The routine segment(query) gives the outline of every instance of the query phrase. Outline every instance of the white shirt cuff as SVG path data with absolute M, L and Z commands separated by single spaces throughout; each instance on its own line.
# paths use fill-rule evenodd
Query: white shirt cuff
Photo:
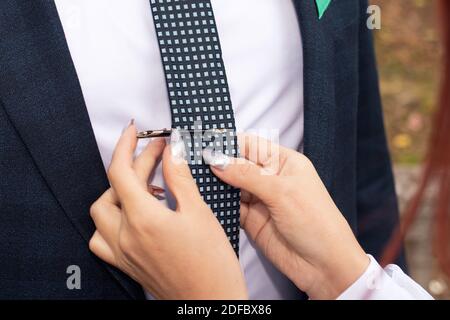
M 431 300 L 434 298 L 427 293 L 424 289 L 408 276 L 396 265 L 388 265 L 384 270 L 372 256 L 368 255 L 371 261 L 369 266 L 363 275 L 345 291 L 338 297 L 338 300 Z

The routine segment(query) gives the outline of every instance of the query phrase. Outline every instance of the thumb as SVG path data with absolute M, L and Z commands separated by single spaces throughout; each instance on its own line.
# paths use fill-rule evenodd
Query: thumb
M 223 181 L 233 186 L 244 190 L 254 195 L 263 201 L 270 201 L 273 197 L 273 190 L 276 189 L 277 177 L 273 175 L 269 175 L 263 168 L 249 161 L 242 158 L 236 158 L 230 157 L 222 153 L 207 148 L 203 150 L 203 157 L 206 163 L 210 165 L 211 169 L 216 176 Z
M 197 199 L 201 201 L 201 196 L 196 183 L 192 175 L 186 160 L 186 151 L 184 143 L 180 133 L 178 130 L 173 129 L 170 141 L 170 145 L 166 146 L 163 155 L 163 175 L 169 189 L 174 196 L 179 206 L 193 204 Z

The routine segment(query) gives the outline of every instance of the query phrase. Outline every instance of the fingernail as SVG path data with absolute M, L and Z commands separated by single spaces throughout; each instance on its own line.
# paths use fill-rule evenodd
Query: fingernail
M 218 151 L 214 151 L 209 148 L 207 148 L 203 150 L 203 157 L 206 163 L 213 167 L 218 169 L 221 170 L 225 170 L 228 165 L 229 165 L 231 161 L 230 157 L 229 157 L 222 152 Z
M 149 192 L 153 195 L 159 195 L 165 193 L 165 189 L 162 188 L 154 185 L 150 185 L 148 186 Z
M 172 132 L 170 139 L 171 152 L 173 157 L 177 159 L 182 159 L 184 160 L 186 156 L 186 152 L 185 145 L 182 138 L 180 131 L 176 129 L 173 129 Z
M 135 120 L 133 119 L 132 118 L 124 128 L 123 127 L 122 134 L 131 126 L 134 125 Z

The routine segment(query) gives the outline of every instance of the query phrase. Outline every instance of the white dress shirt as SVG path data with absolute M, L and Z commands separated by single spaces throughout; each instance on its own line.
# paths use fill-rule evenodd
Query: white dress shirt
M 160 54 L 148 0 L 55 0 L 73 61 L 75 66 L 99 149 L 106 169 L 109 165 L 113 150 L 124 126 L 133 118 L 140 130 L 171 127 L 170 108 Z M 291 0 L 211 0 L 215 14 L 238 131 L 252 131 L 293 149 L 302 148 L 303 134 L 303 61 L 301 36 L 296 14 Z M 240 262 L 243 268 L 251 299 L 291 299 L 296 297 L 298 290 L 268 262 L 247 238 L 245 232 L 241 232 L 240 249 Z M 164 186 L 161 169 L 158 167 L 152 181 L 154 185 Z M 341 298 L 348 298 L 352 296 L 350 288 Z M 145 144 L 139 143 L 137 154 L 141 151 Z M 174 207 L 170 201 L 166 205 Z
M 368 255 L 371 261 L 369 267 L 360 278 L 338 297 L 339 300 L 425 300 L 433 300 L 432 296 L 413 280 L 408 276 L 396 265 L 389 265 L 383 269 L 372 256 Z

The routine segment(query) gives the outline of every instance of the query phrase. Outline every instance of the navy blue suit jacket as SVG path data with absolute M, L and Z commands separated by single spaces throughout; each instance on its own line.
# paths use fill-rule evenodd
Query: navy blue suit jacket
M 98 260 L 88 249 L 88 241 L 95 229 L 89 215 L 89 207 L 109 186 L 94 136 L 79 83 L 54 2 L 50 0 L 1 0 L 0 5 L 0 298 L 31 298 L 140 299 L 144 297 L 141 287 L 120 272 Z M 333 1 L 324 17 L 318 21 L 314 0 L 294 0 L 300 23 L 304 50 L 305 153 L 313 162 L 336 203 L 349 222 L 365 250 L 378 257 L 398 221 L 397 205 L 389 156 L 386 143 L 371 34 L 366 27 L 366 1 L 350 0 Z M 66 285 L 68 265 L 78 265 L 81 269 L 81 290 L 69 290 Z

